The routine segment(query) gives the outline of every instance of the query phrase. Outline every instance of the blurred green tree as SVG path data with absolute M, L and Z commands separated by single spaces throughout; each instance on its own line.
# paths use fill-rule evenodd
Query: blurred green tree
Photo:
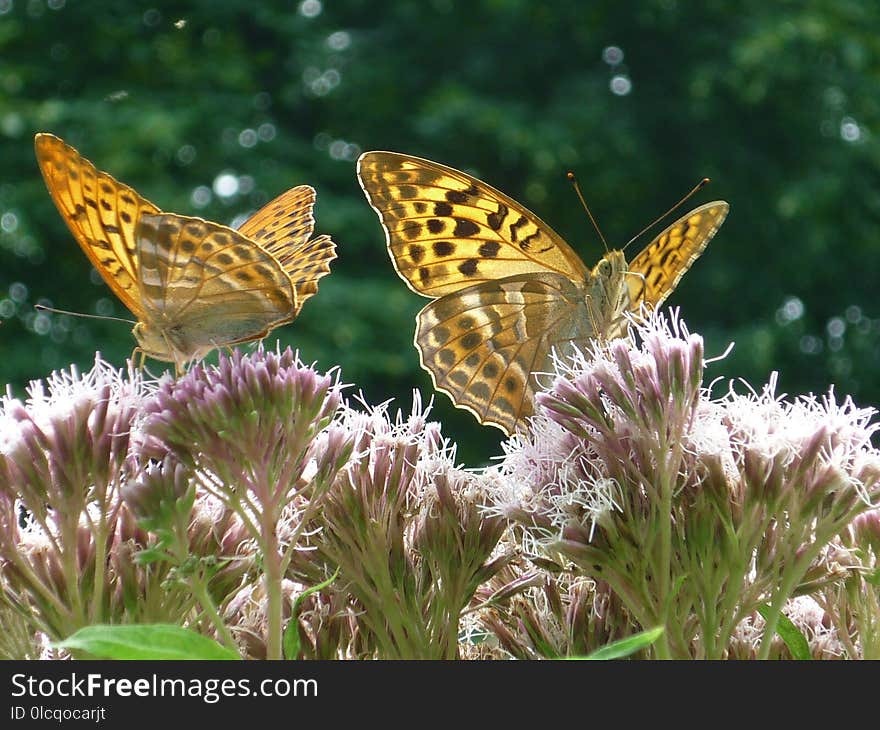
M 880 5 L 855 0 L 787 2 L 533 2 L 522 0 L 387 2 L 356 0 L 251 3 L 241 0 L 176 2 L 0 0 L 0 147 L 4 164 L 0 182 L 0 377 L 17 389 L 53 368 L 91 362 L 96 349 L 120 365 L 134 346 L 126 325 L 34 312 L 35 302 L 85 313 L 128 314 L 91 269 L 46 193 L 31 150 L 34 132 L 51 131 L 164 209 L 233 224 L 293 184 L 310 183 L 318 190 L 317 229 L 338 241 L 339 259 L 295 324 L 271 333 L 323 367 L 340 364 L 345 379 L 374 403 L 392 397 L 406 410 L 414 387 L 431 392 L 412 343 L 414 313 L 425 303 L 398 281 L 385 251 L 382 232 L 355 179 L 354 161 L 363 149 L 388 149 L 420 155 L 473 173 L 535 210 L 592 263 L 603 252 L 563 174 L 575 170 L 611 244 L 618 246 L 706 174 L 715 182 L 696 202 L 722 197 L 732 204 L 728 221 L 669 301 L 718 354 L 734 339 L 736 348 L 710 374 L 761 383 L 776 369 L 786 392 L 851 393 L 862 405 L 880 402 L 880 312 L 875 302 L 880 155 Z M 481 427 L 440 394 L 434 412 L 461 446 L 464 460 L 476 466 L 498 451 L 499 431 Z

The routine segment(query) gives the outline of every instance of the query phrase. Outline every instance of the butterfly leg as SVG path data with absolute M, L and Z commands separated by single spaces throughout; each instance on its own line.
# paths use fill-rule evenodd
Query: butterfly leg
M 143 349 L 139 346 L 136 346 L 132 352 L 130 359 L 133 363 L 137 358 L 140 362 L 135 366 L 140 370 L 144 370 L 146 358 L 146 355 Z
M 590 322 L 590 328 L 601 336 L 602 329 L 600 326 L 598 318 L 594 315 L 593 296 L 587 292 L 585 299 L 587 312 Z

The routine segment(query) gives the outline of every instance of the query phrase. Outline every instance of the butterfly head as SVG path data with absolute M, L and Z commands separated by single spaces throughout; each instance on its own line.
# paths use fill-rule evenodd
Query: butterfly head
M 132 333 L 136 340 L 140 349 L 147 357 L 166 362 L 172 362 L 181 365 L 196 357 L 196 353 L 191 354 L 183 352 L 169 341 L 169 331 L 165 331 L 155 327 L 151 327 L 147 322 L 137 322 L 133 328 Z
M 619 250 L 610 250 L 591 270 L 585 293 L 585 302 L 590 325 L 595 333 L 609 338 L 621 335 L 624 325 L 621 314 L 629 309 L 630 293 L 627 285 L 628 269 L 624 253 Z
M 625 256 L 623 252 L 619 250 L 610 250 L 599 261 L 593 269 L 592 274 L 594 278 L 605 281 L 615 281 L 621 277 L 627 270 L 627 264 Z

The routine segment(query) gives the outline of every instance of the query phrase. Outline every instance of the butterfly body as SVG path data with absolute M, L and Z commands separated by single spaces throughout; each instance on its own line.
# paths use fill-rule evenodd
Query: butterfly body
M 81 248 L 107 284 L 138 320 L 132 332 L 144 355 L 175 364 L 178 370 L 215 348 L 261 339 L 272 329 L 296 318 L 305 300 L 316 292 L 318 280 L 329 272 L 329 264 L 335 257 L 335 245 L 326 235 L 312 238 L 315 192 L 309 185 L 292 188 L 256 212 L 238 231 L 210 221 L 165 212 L 105 172 L 99 170 L 73 148 L 52 134 L 37 134 L 35 140 L 36 157 L 51 196 Z
M 563 357 L 594 340 L 622 336 L 627 330 L 626 312 L 638 311 L 640 305 L 659 306 L 714 235 L 727 213 L 728 205 L 721 200 L 698 207 L 667 228 L 628 264 L 622 251 L 610 251 L 590 270 L 568 244 L 534 213 L 489 185 L 465 173 L 428 160 L 391 152 L 366 152 L 358 160 L 358 174 L 363 190 L 385 229 L 388 249 L 397 272 L 412 290 L 433 300 L 417 314 L 415 341 L 422 365 L 429 373 L 436 388 L 448 394 L 458 407 L 471 411 L 479 421 L 513 433 L 534 410 L 536 375 L 552 370 L 553 352 Z

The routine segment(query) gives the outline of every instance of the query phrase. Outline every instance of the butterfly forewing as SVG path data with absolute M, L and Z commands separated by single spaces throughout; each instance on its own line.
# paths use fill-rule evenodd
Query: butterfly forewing
M 534 412 L 535 374 L 551 371 L 551 351 L 564 356 L 570 354 L 571 343 L 583 343 L 595 335 L 587 310 L 583 287 L 556 273 L 546 272 L 520 275 L 478 284 L 430 303 L 418 314 L 415 341 L 423 365 L 429 372 L 436 387 L 450 395 L 457 405 L 471 411 L 481 422 L 496 425 L 511 434 L 517 422 Z
M 464 173 L 424 159 L 390 152 L 367 152 L 358 161 L 358 175 L 368 200 L 377 213 L 386 232 L 387 244 L 397 271 L 413 290 L 426 296 L 439 297 L 482 282 L 525 273 L 552 271 L 576 280 L 586 275 L 586 268 L 571 248 L 546 224 L 524 207 L 490 186 Z
M 140 257 L 139 280 L 147 324 L 164 331 L 177 352 L 185 359 L 191 359 L 204 349 L 262 338 L 272 328 L 290 319 L 296 300 L 290 280 L 273 256 L 237 232 L 224 226 L 199 219 L 171 214 L 142 215 L 137 228 L 137 240 Z
M 35 138 L 36 157 L 50 194 L 67 225 L 97 271 L 120 299 L 139 319 L 142 314 L 137 289 L 135 227 L 141 214 L 158 212 L 158 208 L 129 187 L 119 182 L 105 172 L 99 171 L 73 148 L 52 134 L 40 133 Z
M 727 216 L 729 205 L 723 201 L 715 201 L 696 208 L 675 222 L 659 234 L 629 265 L 630 276 L 626 277 L 631 296 L 630 307 L 635 311 L 642 302 L 658 308 L 675 288 L 682 277 L 704 250 Z
M 297 301 L 296 316 L 305 301 L 318 291 L 318 280 L 330 272 L 330 262 L 336 258 L 335 245 L 329 236 L 323 235 L 310 240 L 314 227 L 313 208 L 316 196 L 314 188 L 302 184 L 289 190 L 268 203 L 240 226 L 239 231 L 256 242 L 277 259 L 291 280 L 296 291 Z

